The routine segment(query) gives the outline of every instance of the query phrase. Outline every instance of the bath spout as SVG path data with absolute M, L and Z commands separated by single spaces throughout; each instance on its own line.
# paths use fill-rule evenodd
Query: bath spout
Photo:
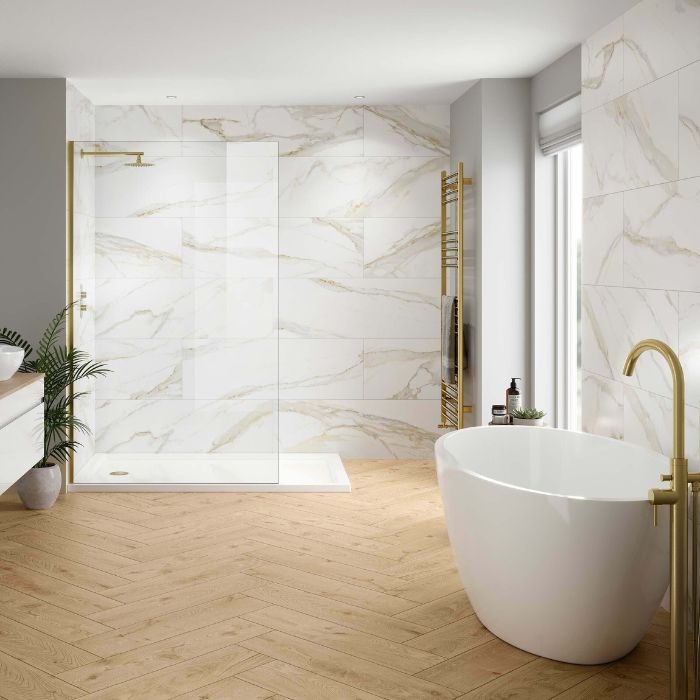
M 687 579 L 687 546 L 688 536 L 687 527 L 688 507 L 687 496 L 688 482 L 688 462 L 685 456 L 685 388 L 683 370 L 677 355 L 665 342 L 648 338 L 636 344 L 629 352 L 623 370 L 624 376 L 632 376 L 638 359 L 645 351 L 654 350 L 663 356 L 670 368 L 673 381 L 673 446 L 670 475 L 661 475 L 661 481 L 671 481 L 670 489 L 650 489 L 649 500 L 655 510 L 658 505 L 669 505 L 671 510 L 671 700 L 686 699 L 688 682 L 687 617 L 688 590 Z

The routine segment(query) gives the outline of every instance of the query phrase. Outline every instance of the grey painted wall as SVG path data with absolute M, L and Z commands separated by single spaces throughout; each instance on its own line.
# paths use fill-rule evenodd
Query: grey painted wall
M 65 216 L 66 208 L 66 81 L 62 79 L 0 79 L 0 325 L 18 330 L 31 342 L 35 342 L 50 319 L 64 305 L 66 270 Z
M 465 190 L 464 292 L 464 306 L 465 320 L 473 328 L 469 336 L 469 364 L 465 378 L 465 391 L 464 402 L 468 405 L 477 405 L 481 403 L 479 399 L 480 386 L 474 379 L 480 375 L 481 359 L 481 345 L 477 341 L 479 335 L 477 331 L 480 326 L 480 311 L 476 296 L 476 276 L 480 267 L 476 258 L 478 251 L 476 243 L 476 232 L 481 230 L 481 207 L 475 205 L 480 201 L 482 180 L 481 173 L 482 145 L 481 133 L 482 103 L 482 85 L 479 81 L 461 97 L 451 105 L 450 117 L 451 125 L 457 127 L 451 135 L 450 151 L 451 155 L 451 171 L 456 170 L 459 161 L 463 161 L 465 176 L 474 178 L 474 186 Z M 466 414 L 465 426 L 475 425 L 476 414 Z
M 529 276 L 528 263 L 530 208 L 530 79 L 480 80 L 451 106 L 451 154 L 454 164 L 463 159 L 466 173 L 476 177 L 474 192 L 474 268 L 466 273 L 473 278 L 474 322 L 472 372 L 476 425 L 489 421 L 491 404 L 504 402 L 509 376 L 524 377 L 526 389 L 529 360 L 528 333 Z

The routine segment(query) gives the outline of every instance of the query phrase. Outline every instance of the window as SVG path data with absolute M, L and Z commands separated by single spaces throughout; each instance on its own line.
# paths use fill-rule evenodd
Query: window
M 557 369 L 556 394 L 558 427 L 574 430 L 581 430 L 581 274 L 582 184 L 582 146 L 578 144 L 556 153 L 556 283 L 557 297 L 556 301 Z

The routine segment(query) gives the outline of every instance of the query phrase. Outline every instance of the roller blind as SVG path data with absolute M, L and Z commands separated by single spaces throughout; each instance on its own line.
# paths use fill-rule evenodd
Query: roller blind
M 539 137 L 540 149 L 544 155 L 552 155 L 557 153 L 581 142 L 581 107 L 580 94 L 550 109 L 539 114 Z

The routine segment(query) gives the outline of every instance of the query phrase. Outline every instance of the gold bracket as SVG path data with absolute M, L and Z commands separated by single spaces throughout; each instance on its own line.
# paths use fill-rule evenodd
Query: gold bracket
M 80 294 L 79 296 L 80 300 L 79 309 L 81 318 L 86 311 L 87 311 L 88 307 L 85 301 L 87 298 L 87 292 L 83 288 L 81 284 Z

